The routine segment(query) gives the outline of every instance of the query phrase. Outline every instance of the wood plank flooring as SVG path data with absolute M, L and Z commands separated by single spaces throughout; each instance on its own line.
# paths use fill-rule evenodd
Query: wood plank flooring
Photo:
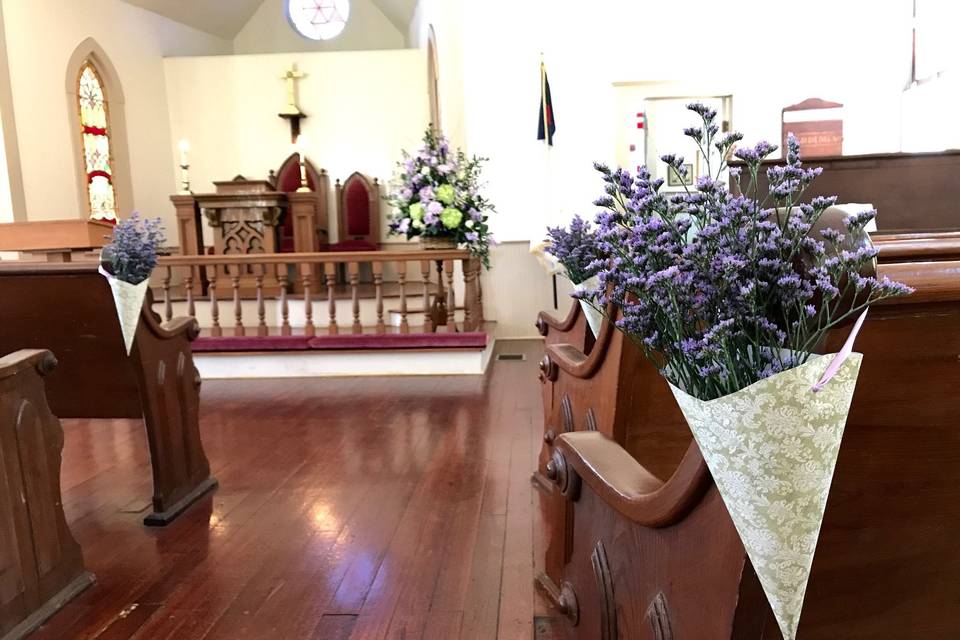
M 64 420 L 66 439 L 62 478 L 66 514 L 98 582 L 31 636 L 37 640 L 58 639 L 219 640 L 223 639 L 414 640 L 530 640 L 536 638 L 552 639 L 550 613 L 533 588 L 537 508 L 529 480 L 540 444 L 542 411 L 536 368 L 542 346 L 538 342 L 507 342 L 498 350 L 526 353 L 526 361 L 494 361 L 486 377 L 359 378 L 204 382 L 202 397 L 201 434 L 221 488 L 164 530 L 141 526 L 152 486 L 143 425 L 125 420 Z

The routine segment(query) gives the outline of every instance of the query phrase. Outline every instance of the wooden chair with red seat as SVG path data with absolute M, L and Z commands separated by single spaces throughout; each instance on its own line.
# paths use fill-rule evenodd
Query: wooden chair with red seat
M 358 172 L 354 172 L 341 184 L 338 179 L 335 186 L 338 212 L 338 242 L 330 246 L 330 251 L 376 251 L 380 249 L 380 187 L 377 178 L 371 179 Z

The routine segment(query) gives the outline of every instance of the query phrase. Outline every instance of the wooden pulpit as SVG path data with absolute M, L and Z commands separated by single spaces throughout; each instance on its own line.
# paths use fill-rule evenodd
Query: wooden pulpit
M 278 248 L 277 226 L 287 205 L 286 195 L 275 191 L 272 184 L 264 180 L 248 180 L 239 175 L 232 180 L 215 182 L 216 193 L 196 195 L 197 202 L 208 223 L 214 230 L 214 253 L 221 254 L 277 253 Z

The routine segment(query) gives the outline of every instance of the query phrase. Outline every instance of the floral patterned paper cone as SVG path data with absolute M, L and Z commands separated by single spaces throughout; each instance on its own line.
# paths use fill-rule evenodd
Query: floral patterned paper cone
M 670 385 L 700 448 L 771 605 L 785 639 L 795 639 L 807 584 L 841 441 L 860 366 L 862 355 L 853 353 L 842 364 L 834 377 L 818 392 L 811 391 L 831 361 L 831 356 L 812 357 L 807 363 L 765 379 L 732 394 L 710 401 L 701 401 Z
M 127 354 L 130 354 L 139 322 L 141 312 L 149 281 L 145 280 L 136 285 L 125 282 L 101 270 L 102 274 L 106 277 L 112 292 Z
M 589 326 L 594 336 L 598 337 L 603 318 L 602 313 L 596 309 L 593 305 L 584 300 L 580 300 L 580 305 Z M 599 281 L 597 277 L 592 277 L 584 282 L 574 285 L 575 291 L 582 291 L 586 290 L 591 291 L 595 290 L 599 285 Z

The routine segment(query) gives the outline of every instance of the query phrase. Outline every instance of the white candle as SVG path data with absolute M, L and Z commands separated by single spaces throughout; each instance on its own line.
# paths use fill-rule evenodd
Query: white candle
M 190 148 L 189 142 L 185 139 L 183 139 L 179 142 L 180 158 L 180 166 L 188 166 L 188 152 Z

